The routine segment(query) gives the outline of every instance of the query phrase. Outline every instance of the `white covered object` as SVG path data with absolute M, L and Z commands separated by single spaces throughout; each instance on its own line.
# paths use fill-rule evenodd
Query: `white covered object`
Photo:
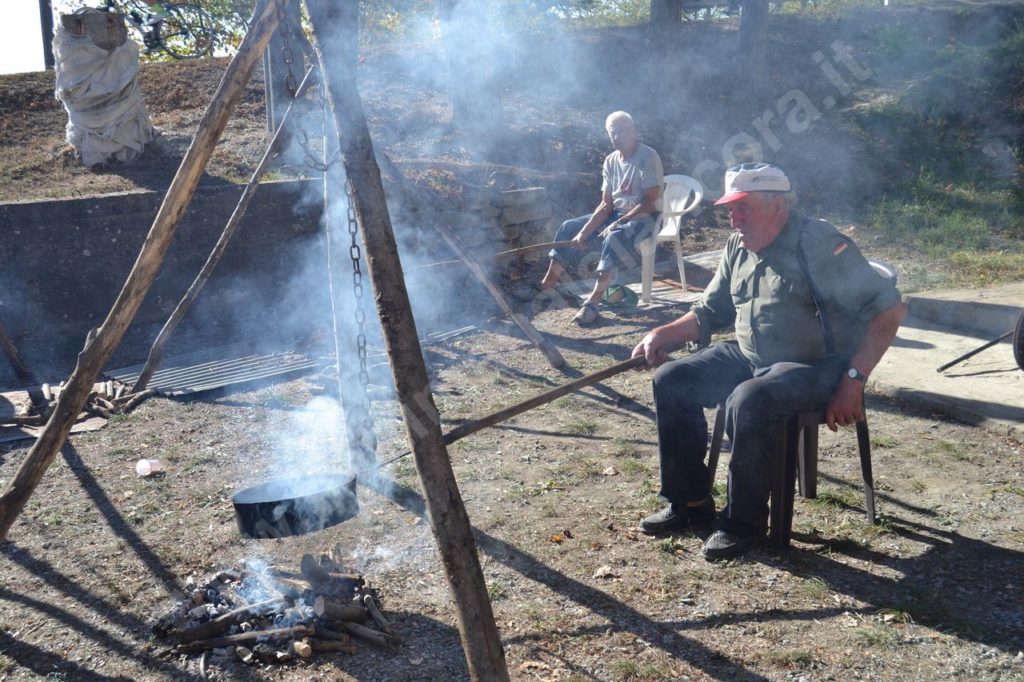
M 56 77 L 55 94 L 67 110 L 69 118 L 66 128 L 66 139 L 76 150 L 85 166 L 92 166 L 113 159 L 124 162 L 132 161 L 140 155 L 146 143 L 153 139 L 155 133 L 145 109 L 142 95 L 136 79 L 139 66 L 138 45 L 131 39 L 110 50 L 96 46 L 89 35 L 75 36 L 58 23 L 53 43 Z

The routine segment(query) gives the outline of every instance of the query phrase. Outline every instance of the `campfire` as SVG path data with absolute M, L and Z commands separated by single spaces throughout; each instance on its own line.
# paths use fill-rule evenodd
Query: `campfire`
M 202 654 L 201 668 L 205 667 L 210 652 L 224 657 L 234 656 L 246 664 L 282 664 L 324 652 L 357 653 L 359 641 L 387 649 L 401 644 L 394 628 L 381 611 L 375 590 L 369 587 L 362 576 L 342 564 L 333 552 L 317 558 L 310 554 L 303 555 L 298 571 L 250 563 L 237 570 L 223 570 L 204 585 L 195 587 L 187 598 L 179 602 L 153 625 L 153 632 L 171 645 L 160 652 L 163 656 Z

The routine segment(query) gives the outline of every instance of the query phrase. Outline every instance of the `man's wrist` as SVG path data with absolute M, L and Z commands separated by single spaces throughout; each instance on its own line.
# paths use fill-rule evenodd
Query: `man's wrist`
M 868 378 L 868 376 L 860 371 L 855 367 L 850 366 L 846 371 L 846 377 L 852 380 L 861 384 L 865 384 Z

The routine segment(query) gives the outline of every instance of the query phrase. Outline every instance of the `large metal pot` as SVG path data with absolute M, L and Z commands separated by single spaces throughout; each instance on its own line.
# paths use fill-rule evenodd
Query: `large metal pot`
M 297 535 L 330 527 L 357 515 L 359 510 L 357 498 L 355 477 L 350 475 L 317 475 L 311 476 L 271 480 L 262 484 L 236 492 L 232 499 L 239 530 L 244 537 L 265 539 Z

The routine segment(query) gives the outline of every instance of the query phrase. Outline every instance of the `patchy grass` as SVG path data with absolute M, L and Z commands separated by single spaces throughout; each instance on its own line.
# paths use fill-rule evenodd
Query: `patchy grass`
M 576 416 L 569 420 L 566 428 L 569 433 L 577 435 L 585 435 L 590 436 L 595 434 L 598 429 L 598 425 L 596 421 L 583 417 Z
M 809 598 L 820 601 L 826 598 L 830 591 L 828 586 L 825 581 L 818 577 L 812 577 L 802 582 L 799 588 L 800 592 Z
M 838 509 L 836 510 L 855 508 L 858 503 L 858 497 L 856 493 L 849 489 L 829 488 L 819 492 L 816 498 L 808 500 L 809 504 L 820 509 Z
M 879 648 L 887 650 L 893 650 L 897 648 L 900 642 L 900 634 L 894 627 L 884 624 L 873 624 L 865 626 L 859 627 L 854 631 L 854 636 L 857 642 L 864 648 Z

